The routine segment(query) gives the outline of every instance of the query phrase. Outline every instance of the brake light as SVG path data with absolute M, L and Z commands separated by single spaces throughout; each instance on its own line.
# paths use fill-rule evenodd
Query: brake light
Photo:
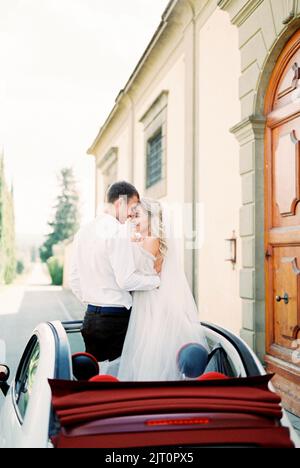
M 175 419 L 153 420 L 149 420 L 144 423 L 148 426 L 163 426 L 184 425 L 206 425 L 210 423 L 210 420 L 206 418 L 193 418 L 189 419 Z

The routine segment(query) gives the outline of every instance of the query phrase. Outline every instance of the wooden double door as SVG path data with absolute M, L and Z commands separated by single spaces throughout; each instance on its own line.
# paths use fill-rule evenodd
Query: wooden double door
M 286 408 L 300 416 L 300 32 L 299 30 L 286 46 L 275 67 L 265 99 L 265 112 L 267 119 L 265 142 L 265 257 L 266 279 L 266 312 L 267 352 L 266 359 L 268 371 L 276 373 L 273 383 L 282 397 Z

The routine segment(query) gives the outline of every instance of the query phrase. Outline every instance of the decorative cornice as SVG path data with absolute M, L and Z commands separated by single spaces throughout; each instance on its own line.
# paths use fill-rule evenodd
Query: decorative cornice
M 284 18 L 282 22 L 283 24 L 287 24 L 295 17 L 296 13 L 296 0 L 283 0 L 284 2 L 284 6 L 283 4 L 284 10 L 284 14 L 285 14 Z
M 144 123 L 144 124 L 150 119 L 152 119 L 153 115 L 158 113 L 167 105 L 169 92 L 168 90 L 163 90 L 160 94 L 150 106 L 147 110 L 139 120 L 139 122 Z
M 264 0 L 251 0 L 245 1 L 243 6 L 240 8 L 234 8 L 237 4 L 237 0 L 220 0 L 217 5 L 222 9 L 228 11 L 230 15 L 232 24 L 233 24 L 239 27 L 246 21 Z
M 116 147 L 112 147 L 104 156 L 97 161 L 97 167 L 103 172 L 101 173 L 105 173 L 113 163 L 117 160 L 118 156 L 118 148 Z
M 233 0 L 220 0 L 218 1 L 218 5 L 222 10 L 226 10 L 229 5 L 232 1 Z
M 253 115 L 243 120 L 230 129 L 230 132 L 235 135 L 237 139 L 241 145 L 253 140 L 258 139 L 263 139 L 264 137 L 266 123 L 266 119 L 265 117 Z
M 237 26 L 240 27 L 252 14 L 264 0 L 249 0 L 251 1 L 247 1 L 243 8 L 232 18 L 232 23 Z

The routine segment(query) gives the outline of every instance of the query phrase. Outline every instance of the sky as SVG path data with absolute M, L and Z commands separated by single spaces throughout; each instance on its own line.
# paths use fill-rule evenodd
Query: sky
M 7 177 L 14 185 L 17 236 L 33 234 L 39 236 L 48 233 L 47 223 L 58 192 L 57 176 L 61 168 L 73 166 L 81 197 L 82 223 L 86 222 L 94 216 L 94 157 L 86 154 L 110 111 L 119 92 L 124 86 L 155 31 L 169 0 L 0 0 L 0 146 L 4 151 Z

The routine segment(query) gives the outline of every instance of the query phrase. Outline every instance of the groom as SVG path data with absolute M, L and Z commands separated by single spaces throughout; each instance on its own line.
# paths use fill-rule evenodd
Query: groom
M 82 329 L 82 333 L 85 343 L 87 352 L 95 356 L 99 362 L 107 360 L 112 361 L 121 355 L 129 321 L 132 304 L 132 297 L 129 291 L 146 290 L 151 290 L 160 286 L 159 275 L 147 276 L 137 273 L 133 255 L 133 245 L 128 234 L 126 220 L 135 217 L 135 209 L 139 201 L 139 194 L 135 187 L 129 183 L 123 181 L 113 184 L 109 189 L 107 195 L 107 211 L 98 216 L 91 223 L 80 229 L 75 237 L 70 272 L 70 284 L 71 288 L 80 301 L 88 305 Z

